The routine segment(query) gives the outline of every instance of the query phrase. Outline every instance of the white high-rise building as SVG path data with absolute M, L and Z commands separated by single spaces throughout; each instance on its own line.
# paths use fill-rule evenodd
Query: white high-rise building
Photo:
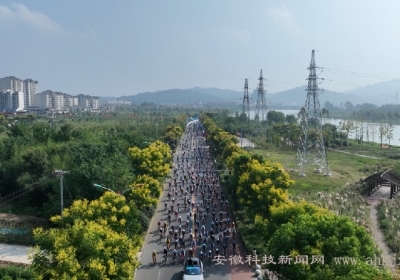
M 24 95 L 22 91 L 21 91 L 4 90 L 0 92 L 0 108 L 2 109 L 6 109 L 11 110 L 20 111 L 24 110 Z
M 38 94 L 38 82 L 31 79 L 27 79 L 23 81 L 23 87 L 24 97 L 25 107 L 32 106 L 33 104 L 33 100 L 35 95 Z
M 44 109 L 48 109 L 53 108 L 52 97 L 52 91 L 47 90 L 37 94 L 37 95 L 34 96 L 34 105 L 39 107 L 43 110 Z
M 23 91 L 23 81 L 13 76 L 8 76 L 10 77 L 1 78 L 0 81 L 0 91 L 6 90 L 17 91 Z

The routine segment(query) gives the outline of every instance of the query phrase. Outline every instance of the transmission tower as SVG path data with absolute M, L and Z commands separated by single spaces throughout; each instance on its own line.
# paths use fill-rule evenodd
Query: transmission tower
M 301 109 L 299 114 L 300 118 L 300 124 L 301 128 L 297 156 L 299 162 L 298 162 L 301 171 L 300 176 L 305 176 L 305 169 L 310 165 L 317 165 L 315 172 L 320 173 L 324 170 L 327 177 L 331 175 L 327 159 L 322 130 L 322 118 L 319 99 L 318 78 L 316 71 L 318 68 L 315 63 L 315 52 L 313 49 L 310 65 L 307 69 L 310 71 L 308 79 L 307 97 L 304 108 Z
M 248 90 L 248 82 L 247 78 L 245 79 L 244 92 L 243 100 L 242 111 L 241 131 L 241 145 L 242 147 L 243 140 L 244 130 L 243 130 L 246 123 L 247 123 L 247 131 L 249 131 L 250 115 L 250 106 Z
M 265 121 L 267 120 L 266 115 L 266 102 L 265 98 L 266 90 L 264 90 L 264 86 L 263 82 L 264 80 L 262 72 L 262 70 L 261 69 L 260 74 L 258 88 L 258 94 L 256 106 L 255 116 L 255 120 L 260 121 Z

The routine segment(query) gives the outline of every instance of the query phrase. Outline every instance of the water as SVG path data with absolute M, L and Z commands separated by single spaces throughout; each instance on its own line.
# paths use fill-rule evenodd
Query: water
M 29 232 L 29 230 L 27 229 L 8 228 L 0 228 L 0 234 L 25 234 Z
M 380 123 L 376 123 L 362 122 L 363 123 L 364 127 L 364 137 L 363 139 L 365 143 L 367 140 L 367 138 L 365 134 L 368 126 L 371 127 L 371 126 L 375 126 L 376 133 L 375 134 L 374 140 L 373 142 L 378 143 L 380 143 L 380 138 L 379 129 Z M 393 125 L 393 133 L 392 131 L 393 136 L 390 142 L 391 145 L 400 146 L 400 125 Z M 340 119 L 325 119 L 325 117 L 322 121 L 323 124 L 329 123 L 337 126 L 341 123 L 346 122 L 346 120 Z M 299 111 L 300 110 L 273 110 L 275 111 L 284 113 L 286 115 L 296 115 L 296 118 Z M 251 110 L 250 113 L 250 118 L 253 119 L 255 114 L 255 110 Z M 349 134 L 349 139 L 353 139 L 355 138 L 355 134 L 354 132 Z M 388 144 L 388 141 L 384 136 L 383 140 L 383 144 Z M 372 136 L 370 132 L 369 140 L 371 143 L 372 141 Z M 386 125 L 389 123 L 384 123 L 382 124 Z M 353 123 L 358 123 L 355 121 L 353 121 Z

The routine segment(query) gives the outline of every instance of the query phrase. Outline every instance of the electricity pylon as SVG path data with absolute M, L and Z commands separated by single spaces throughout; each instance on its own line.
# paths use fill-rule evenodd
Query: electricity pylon
M 320 173 L 324 170 L 327 177 L 331 175 L 327 159 L 322 130 L 322 118 L 319 99 L 318 79 L 319 79 L 316 73 L 317 67 L 315 63 L 315 52 L 313 49 L 310 65 L 307 69 L 310 71 L 308 79 L 307 97 L 304 107 L 299 112 L 301 130 L 297 154 L 298 164 L 300 167 L 300 176 L 305 176 L 305 169 L 311 165 L 316 165 L 315 172 Z
M 247 78 L 245 79 L 244 92 L 242 108 L 242 114 L 241 119 L 242 117 L 241 124 L 241 146 L 242 148 L 243 140 L 244 130 L 243 130 L 246 123 L 247 123 L 247 130 L 249 133 L 250 114 L 250 106 L 248 90 L 248 82 Z
M 266 111 L 266 102 L 265 98 L 266 90 L 264 90 L 264 86 L 263 82 L 264 80 L 262 72 L 262 70 L 261 69 L 260 74 L 258 88 L 258 94 L 256 106 L 255 116 L 255 120 L 260 121 L 265 121 L 267 120 Z

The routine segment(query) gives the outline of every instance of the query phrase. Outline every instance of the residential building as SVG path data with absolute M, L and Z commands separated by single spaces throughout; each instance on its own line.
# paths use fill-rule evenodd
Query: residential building
M 23 111 L 24 109 L 24 95 L 22 91 L 21 91 L 4 90 L 0 92 L 0 108 L 3 109 L 11 109 L 17 111 Z
M 25 107 L 32 106 L 33 104 L 33 99 L 36 94 L 38 94 L 38 81 L 35 81 L 31 79 L 25 79 L 23 82 L 23 87 L 24 97 Z
M 6 90 L 17 91 L 23 91 L 23 81 L 13 76 L 8 76 L 10 77 L 1 78 L 0 81 L 0 91 Z
M 42 110 L 47 109 L 53 108 L 53 104 L 52 91 L 48 90 L 37 94 L 37 95 L 34 96 L 34 105 L 35 105 L 41 108 Z

